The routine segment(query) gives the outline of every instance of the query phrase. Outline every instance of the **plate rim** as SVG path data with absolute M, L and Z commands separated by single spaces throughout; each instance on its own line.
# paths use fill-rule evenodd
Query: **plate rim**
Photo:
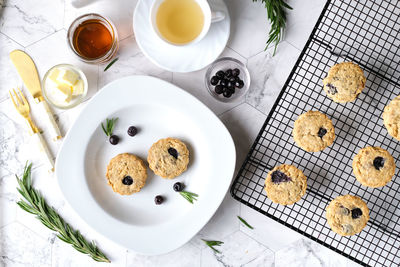
M 58 152 L 56 162 L 56 168 L 55 172 L 58 186 L 63 197 L 72 210 L 92 229 L 96 232 L 109 240 L 114 242 L 122 246 L 133 250 L 140 254 L 149 255 L 157 255 L 166 253 L 174 250 L 185 244 L 199 232 L 210 220 L 218 209 L 226 195 L 232 181 L 236 165 L 236 148 L 232 137 L 229 131 L 219 118 L 204 104 L 194 96 L 175 85 L 157 78 L 149 76 L 137 75 L 132 75 L 114 81 L 104 86 L 96 95 L 92 97 L 81 111 L 69 129 L 61 146 Z M 63 188 L 63 182 L 66 178 L 62 178 L 63 174 L 59 174 L 60 166 L 67 164 L 60 161 L 59 159 L 63 159 L 63 154 L 66 149 L 64 147 L 70 143 L 71 135 L 76 131 L 75 127 L 86 110 L 96 103 L 100 99 L 102 95 L 106 95 L 106 92 L 125 80 L 129 80 L 131 79 L 149 79 L 161 84 L 169 86 L 179 94 L 183 95 L 188 98 L 197 103 L 196 105 L 202 109 L 208 110 L 207 117 L 213 117 L 213 120 L 219 124 L 224 136 L 229 137 L 227 143 L 232 151 L 232 154 L 229 160 L 232 160 L 232 169 L 226 171 L 230 175 L 225 180 L 226 188 L 215 192 L 220 192 L 218 199 L 217 204 L 213 205 L 211 211 L 205 214 L 200 213 L 201 216 L 207 215 L 207 219 L 201 225 L 196 225 L 196 229 L 195 229 L 185 236 L 184 241 L 167 249 L 160 249 L 156 252 L 139 251 L 137 247 L 131 246 L 115 237 L 99 229 L 98 225 L 95 226 L 91 225 L 87 215 L 82 215 L 82 209 L 77 208 L 71 200 L 67 189 Z M 86 150 L 82 150 L 82 154 L 86 154 Z M 98 208 L 102 208 L 98 203 L 97 204 Z M 94 196 L 87 196 L 84 198 L 89 198 Z M 210 206 L 210 202 L 208 202 L 206 206 Z M 114 220 L 119 222 L 120 221 L 114 218 Z M 120 223 L 126 224 L 124 221 Z

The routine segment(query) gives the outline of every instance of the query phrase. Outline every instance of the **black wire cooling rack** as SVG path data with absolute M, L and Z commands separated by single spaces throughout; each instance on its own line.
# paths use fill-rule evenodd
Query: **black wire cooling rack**
M 400 92 L 400 2 L 395 0 L 391 1 L 342 1 L 336 0 L 327 2 L 320 17 L 281 92 L 256 139 L 231 188 L 231 193 L 234 198 L 267 216 L 358 263 L 367 266 L 400 266 L 400 143 L 389 136 L 384 126 L 381 116 L 385 106 Z M 358 150 L 367 146 L 379 146 L 389 151 L 397 162 L 396 175 L 388 185 L 374 189 L 361 186 L 352 173 L 352 160 Z M 360 196 L 367 204 L 370 210 L 370 221 L 361 233 L 350 237 L 342 237 L 331 231 L 326 221 L 325 208 L 333 198 L 347 194 Z M 336 138 L 333 145 L 319 153 L 309 153 L 297 147 L 291 135 L 295 119 L 307 110 L 318 110 L 328 115 L 335 125 Z M 267 173 L 275 166 L 283 163 L 292 164 L 301 169 L 308 178 L 307 194 L 296 205 L 284 206 L 272 203 L 267 197 L 264 190 L 264 183 Z M 322 89 L 322 80 L 331 66 L 342 61 L 353 61 L 361 66 L 367 78 L 366 87 L 354 103 L 338 104 L 328 98 Z

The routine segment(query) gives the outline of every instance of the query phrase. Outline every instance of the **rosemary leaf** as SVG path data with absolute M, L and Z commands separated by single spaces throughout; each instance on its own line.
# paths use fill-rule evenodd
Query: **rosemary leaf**
M 108 70 L 119 58 L 116 58 L 110 62 L 106 67 L 104 70 L 104 72 Z
M 284 31 L 286 24 L 286 9 L 291 10 L 293 9 L 283 0 L 253 0 L 253 2 L 259 2 L 257 1 L 263 2 L 267 11 L 267 17 L 271 24 L 271 27 L 269 33 L 269 37 L 266 43 L 266 50 L 273 42 L 275 45 L 273 55 L 275 55 L 277 47 L 283 36 Z
M 221 253 L 220 251 L 213 247 L 215 246 L 219 246 L 225 242 L 212 240 L 208 240 L 200 239 L 205 242 L 205 244 L 209 247 L 216 253 Z
M 198 195 L 194 193 L 185 191 L 180 191 L 179 193 L 189 202 L 190 202 L 192 205 L 194 201 L 198 201 L 197 200 Z
M 88 243 L 80 233 L 79 231 L 73 230 L 55 210 L 53 207 L 49 206 L 39 191 L 38 191 L 32 187 L 31 172 L 32 164 L 26 164 L 25 166 L 23 175 L 21 179 L 16 175 L 16 177 L 19 187 L 17 189 L 23 198 L 16 203 L 24 210 L 35 215 L 45 226 L 52 230 L 57 232 L 57 237 L 61 240 L 72 245 L 77 250 L 90 256 L 94 260 L 100 262 L 111 262 L 97 247 L 94 243 Z
M 117 122 L 118 118 L 112 118 L 110 119 L 106 118 L 106 126 L 103 125 L 103 123 L 101 123 L 101 126 L 104 132 L 107 136 L 111 136 L 113 132 L 114 126 L 115 128 L 115 123 Z
M 247 223 L 244 219 L 239 216 L 237 216 L 240 221 L 246 226 L 251 229 L 254 229 L 252 226 Z

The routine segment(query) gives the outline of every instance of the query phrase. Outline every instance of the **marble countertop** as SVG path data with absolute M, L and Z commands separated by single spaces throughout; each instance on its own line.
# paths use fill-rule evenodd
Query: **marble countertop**
M 88 99 L 109 82 L 128 75 L 139 74 L 151 75 L 173 83 L 191 93 L 209 107 L 226 125 L 233 137 L 237 150 L 237 168 L 239 168 L 301 51 L 325 3 L 321 0 L 287 1 L 294 9 L 288 15 L 286 36 L 279 46 L 276 55 L 272 56 L 273 48 L 263 51 L 269 29 L 265 8 L 259 3 L 254 3 L 250 0 L 226 0 L 232 20 L 230 40 L 222 55 L 235 57 L 246 63 L 251 74 L 252 82 L 248 95 L 238 103 L 226 104 L 215 101 L 203 86 L 204 70 L 185 74 L 168 72 L 153 65 L 142 53 L 136 43 L 132 28 L 132 16 L 137 0 L 98 0 L 91 4 L 78 9 L 72 6 L 69 0 L 39 0 L 33 1 L 5 0 L 0 15 L 0 266 L 104 266 L 79 253 L 61 241 L 35 218 L 17 207 L 16 202 L 20 198 L 15 188 L 17 184 L 14 175 L 20 173 L 27 159 L 35 164 L 33 172 L 35 186 L 41 190 L 48 201 L 63 217 L 88 238 L 96 240 L 100 247 L 110 258 L 113 266 L 313 266 L 357 266 L 356 264 L 268 218 L 240 203 L 227 194 L 221 206 L 206 226 L 186 245 L 168 254 L 157 256 L 143 256 L 112 243 L 89 228 L 65 202 L 60 193 L 54 177 L 48 174 L 39 157 L 35 154 L 24 124 L 8 99 L 8 90 L 23 84 L 9 61 L 8 54 L 11 50 L 20 49 L 27 51 L 34 59 L 42 76 L 49 67 L 59 63 L 76 64 L 86 73 L 89 83 Z M 103 72 L 104 65 L 89 65 L 77 60 L 67 47 L 66 38 L 66 29 L 71 21 L 79 14 L 94 12 L 110 17 L 117 26 L 120 38 L 119 60 L 107 72 Z M 54 110 L 62 131 L 65 135 L 85 103 L 71 110 Z M 220 247 L 221 254 L 215 254 L 202 243 L 201 238 L 225 241 L 224 245 Z M 238 222 L 237 214 L 246 219 L 255 229 L 250 230 Z M 60 143 L 51 143 L 51 152 L 56 156 Z

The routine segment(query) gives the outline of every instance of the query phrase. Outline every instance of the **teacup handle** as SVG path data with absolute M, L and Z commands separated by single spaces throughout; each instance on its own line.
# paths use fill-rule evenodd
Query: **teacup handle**
M 211 14 L 211 23 L 217 22 L 221 21 L 225 19 L 225 13 L 224 13 L 220 11 L 212 11 Z

